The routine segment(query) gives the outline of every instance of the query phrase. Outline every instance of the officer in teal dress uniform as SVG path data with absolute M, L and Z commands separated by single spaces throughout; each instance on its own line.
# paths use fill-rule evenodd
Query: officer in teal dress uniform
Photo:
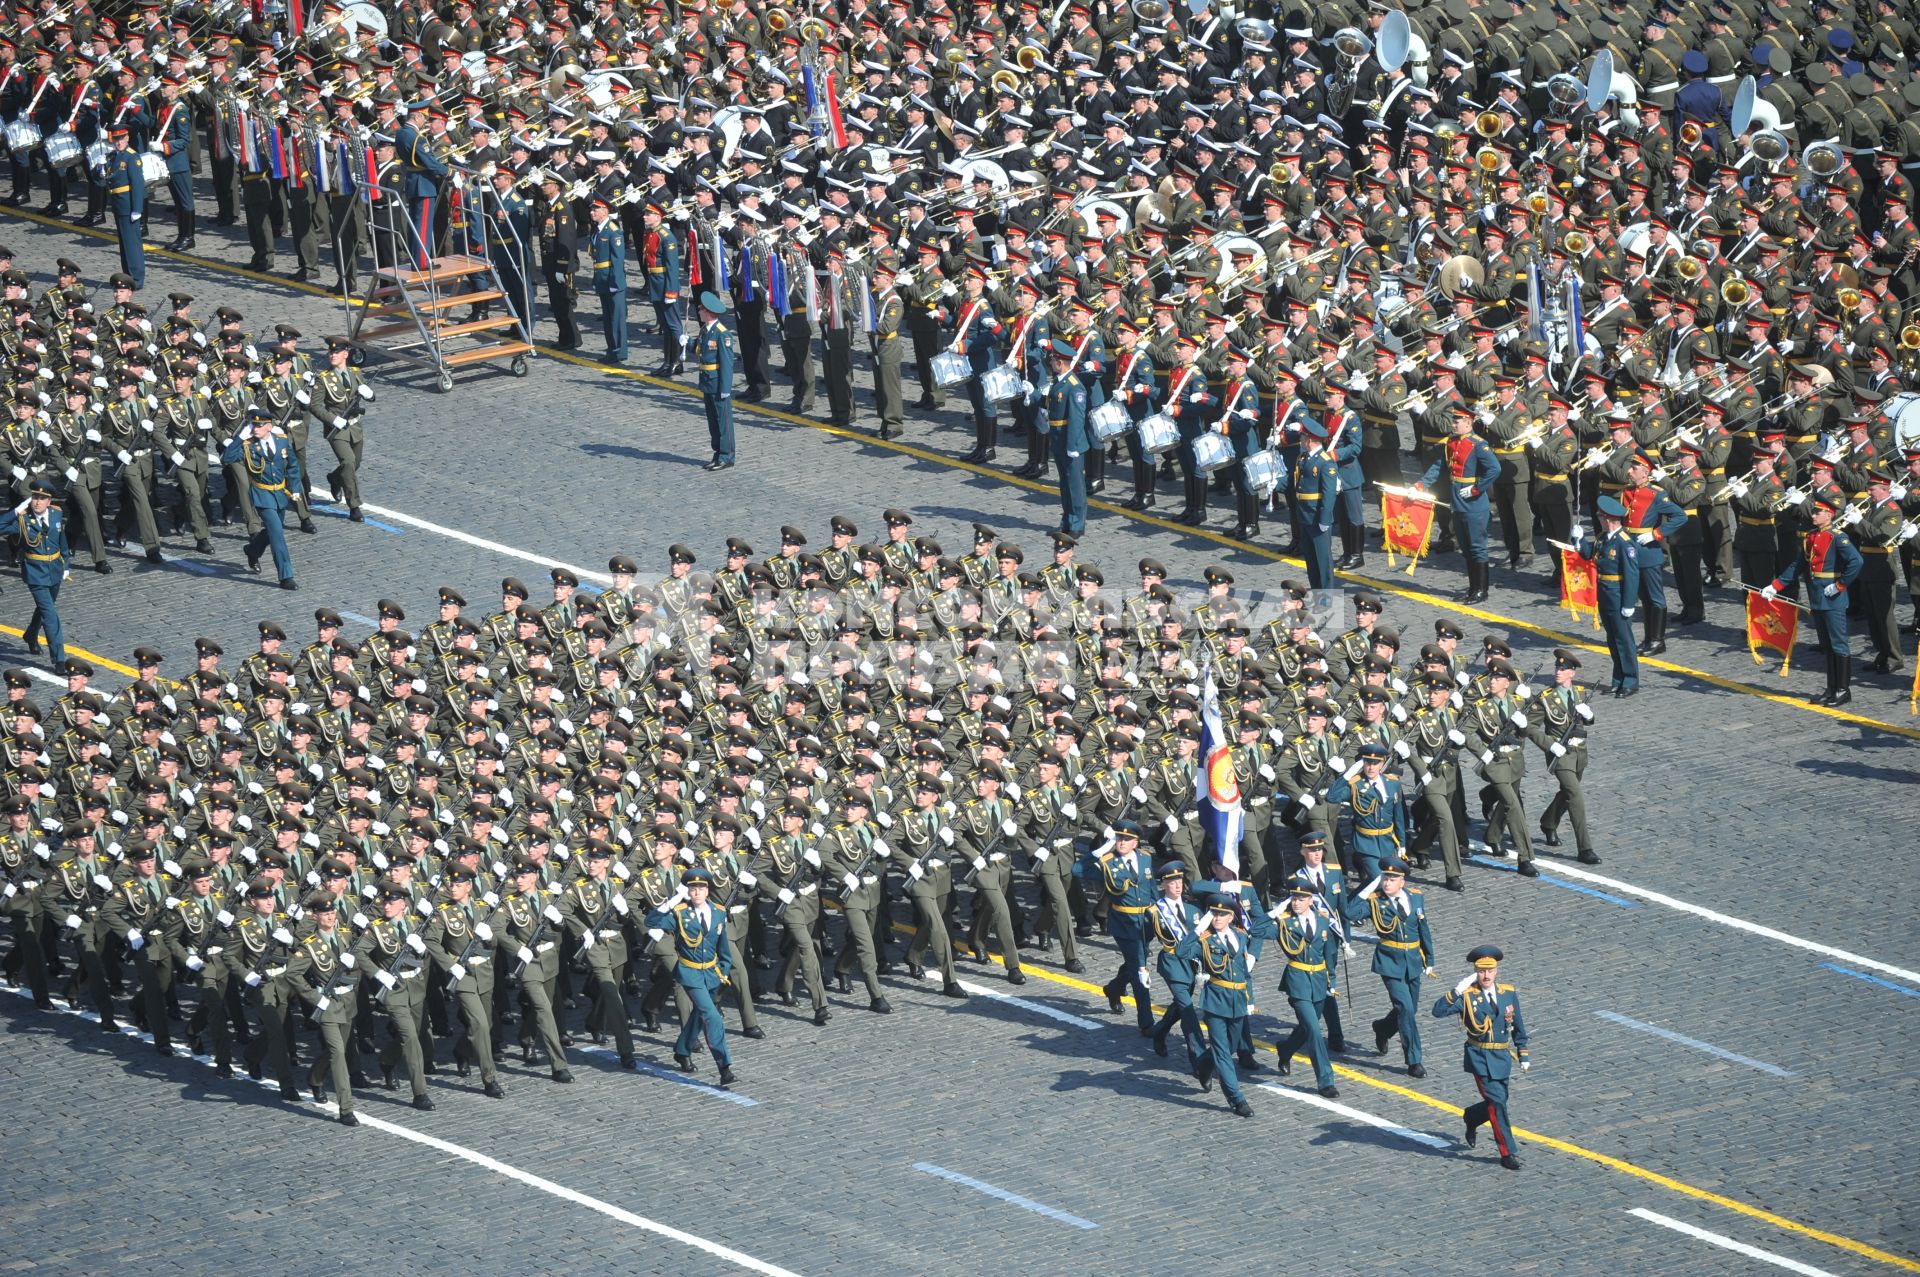
M 1379 875 L 1346 904 L 1349 922 L 1370 921 L 1378 941 L 1370 969 L 1383 980 L 1391 1007 L 1388 1015 L 1372 1021 L 1376 1051 L 1383 1055 L 1391 1038 L 1399 1034 L 1410 1077 L 1425 1077 L 1422 1048 L 1418 1028 L 1418 1011 L 1422 976 L 1433 973 L 1434 943 L 1428 922 L 1423 892 L 1406 887 L 1406 867 L 1403 861 L 1391 860 L 1381 864 Z
M 1262 955 L 1265 943 L 1277 936 L 1277 927 L 1261 901 L 1251 882 L 1234 876 L 1234 871 L 1215 863 L 1213 891 L 1235 904 L 1234 925 L 1246 934 L 1250 972 Z M 1249 1016 L 1241 1020 L 1233 1047 L 1239 1070 L 1245 1073 L 1259 1072 L 1259 1067 L 1253 1053 Z M 1250 994 L 1250 1013 L 1253 1008 Z
M 1180 1027 L 1187 1052 L 1188 1066 L 1197 1078 L 1208 1076 L 1204 1042 L 1200 1035 L 1199 1020 L 1193 1002 L 1195 970 L 1193 960 L 1179 956 L 1179 945 L 1202 924 L 1205 916 L 1185 894 L 1187 884 L 1183 862 L 1175 857 L 1162 862 L 1155 871 L 1162 891 L 1150 910 L 1143 916 L 1149 937 L 1160 946 L 1155 969 L 1168 986 L 1170 1004 L 1151 1031 L 1156 1054 L 1167 1055 L 1167 1036 L 1176 1022 Z
M 1467 567 L 1468 587 L 1463 601 L 1485 601 L 1491 586 L 1487 541 L 1491 515 L 1491 489 L 1501 473 L 1500 462 L 1486 442 L 1473 433 L 1474 407 L 1462 402 L 1453 406 L 1452 433 L 1435 459 L 1414 486 L 1425 491 L 1444 475 L 1449 481 L 1449 502 L 1454 526 Z
M 1299 422 L 1304 449 L 1290 476 L 1282 475 L 1282 487 L 1289 495 L 1297 514 L 1300 552 L 1306 561 L 1309 587 L 1317 590 L 1330 587 L 1333 581 L 1331 546 L 1339 492 L 1338 463 L 1326 450 L 1327 429 L 1317 418 L 1303 416 Z
M 44 632 L 48 653 L 56 670 L 66 661 L 61 621 L 57 611 L 57 598 L 68 570 L 69 548 L 63 513 L 51 504 L 56 493 L 48 480 L 35 478 L 30 485 L 28 502 L 14 512 L 10 536 L 20 563 L 23 579 L 36 607 L 22 637 L 30 651 L 37 649 L 38 637 Z
M 139 155 L 130 149 L 128 128 L 116 125 L 109 131 L 113 149 L 107 158 L 104 183 L 115 223 L 122 271 L 131 278 L 136 291 L 144 287 L 145 269 L 143 235 L 147 193 Z
M 1208 918 L 1179 944 L 1177 956 L 1197 966 L 1194 997 L 1196 1010 L 1208 1033 L 1208 1053 L 1200 1080 L 1204 1089 L 1211 1089 L 1211 1080 L 1216 1076 L 1234 1114 L 1249 1118 L 1253 1111 L 1240 1090 L 1233 1057 L 1233 1044 L 1239 1040 L 1250 1005 L 1250 972 L 1247 936 L 1233 925 L 1238 906 L 1230 895 L 1215 893 L 1207 898 Z
M 1130 989 L 1134 998 L 1137 1024 L 1142 1036 L 1153 1036 L 1154 1024 L 1148 978 L 1146 917 L 1155 903 L 1150 858 L 1140 851 L 1140 826 L 1129 818 L 1115 823 L 1112 849 L 1097 859 L 1108 907 L 1108 931 L 1120 953 L 1120 969 L 1103 988 L 1113 1013 L 1120 1013 L 1122 998 Z
M 1507 1109 L 1509 1083 L 1516 1060 L 1523 1073 L 1529 1069 L 1527 1032 L 1515 988 L 1497 979 L 1504 953 L 1494 945 L 1479 946 L 1467 956 L 1476 969 L 1433 1005 L 1432 1014 L 1437 1018 L 1459 1016 L 1465 1028 L 1464 1070 L 1474 1078 L 1481 1100 L 1464 1111 L 1466 1144 L 1475 1146 L 1480 1125 L 1491 1126 L 1502 1166 L 1512 1171 L 1520 1168 Z
M 1086 456 L 1093 446 L 1087 418 L 1090 407 L 1088 389 L 1073 366 L 1076 351 L 1073 343 L 1056 338 L 1051 345 L 1052 381 L 1046 393 L 1046 412 L 1051 454 L 1057 469 L 1062 509 L 1060 530 L 1076 536 L 1084 534 L 1087 518 Z
M 704 401 L 713 456 L 704 468 L 713 471 L 732 467 L 735 463 L 733 380 L 735 359 L 732 332 L 723 318 L 728 303 L 715 292 L 703 291 L 697 299 L 701 328 L 692 347 L 698 371 L 698 385 Z
M 674 1051 L 675 1065 L 683 1072 L 693 1072 L 692 1053 L 696 1036 L 701 1031 L 718 1067 L 721 1086 L 735 1081 L 727 1046 L 724 1021 L 713 994 L 730 979 L 734 966 L 725 910 L 710 902 L 711 874 L 704 866 L 695 865 L 682 876 L 680 888 L 667 904 L 647 915 L 647 927 L 668 933 L 677 959 L 673 975 L 692 1005 L 692 1014 L 685 1017 Z
M 1286 910 L 1278 921 L 1277 943 L 1287 959 L 1279 987 L 1294 1011 L 1296 1026 L 1278 1048 L 1280 1074 L 1290 1074 L 1292 1056 L 1305 1044 L 1315 1068 L 1316 1084 L 1321 1095 L 1330 1099 L 1338 1095 L 1322 1024 L 1325 1006 L 1334 994 L 1333 968 L 1339 943 L 1331 924 L 1317 915 L 1311 890 L 1297 883 L 1290 890 Z
M 1328 857 L 1329 848 L 1326 835 L 1317 829 L 1300 836 L 1299 847 L 1303 863 L 1293 876 L 1292 885 L 1305 885 L 1312 890 L 1314 911 L 1324 920 L 1331 920 L 1342 946 L 1347 944 L 1343 921 L 1346 915 L 1347 887 L 1342 866 Z M 1337 1053 L 1345 1050 L 1344 1033 L 1338 999 L 1333 999 L 1324 1006 L 1324 1022 L 1329 1050 Z
M 1405 805 L 1398 779 L 1384 772 L 1389 750 L 1378 742 L 1363 745 L 1359 751 L 1360 775 L 1335 778 L 1325 794 L 1325 801 L 1332 805 L 1348 804 L 1352 823 L 1352 849 L 1356 880 L 1373 877 L 1381 864 L 1396 859 L 1408 842 Z
M 1578 550 L 1595 568 L 1597 608 L 1613 664 L 1611 689 L 1617 697 L 1631 696 L 1637 691 L 1639 680 L 1638 656 L 1631 622 L 1639 602 L 1638 549 L 1623 531 L 1626 507 L 1616 496 L 1602 495 L 1596 505 L 1604 535 L 1592 551 Z M 1580 546 L 1580 527 L 1575 525 L 1576 546 Z
M 301 489 L 302 481 L 298 459 L 291 442 L 277 433 L 273 412 L 261 404 L 248 409 L 248 426 L 227 444 L 222 459 L 225 465 L 243 465 L 249 488 L 248 498 L 259 514 L 262 527 L 247 542 L 246 553 L 249 571 L 258 573 L 261 550 L 269 546 L 281 588 L 289 590 L 297 589 L 284 530 L 284 513 L 292 504 L 292 495 Z

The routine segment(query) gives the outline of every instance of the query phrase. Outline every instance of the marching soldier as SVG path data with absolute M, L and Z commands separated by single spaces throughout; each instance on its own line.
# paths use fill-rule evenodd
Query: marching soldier
M 674 975 L 693 1005 L 693 1013 L 685 1018 L 674 1049 L 675 1066 L 685 1073 L 693 1072 L 692 1052 L 697 1033 L 702 1033 L 719 1069 L 719 1085 L 728 1086 L 736 1080 L 726 1042 L 724 1021 L 714 1001 L 714 992 L 732 979 L 737 968 L 725 921 L 708 899 L 712 878 L 707 868 L 697 865 L 687 870 L 680 885 L 685 898 L 647 914 L 648 927 L 670 931 L 676 957 Z
M 1216 1077 L 1232 1111 L 1240 1117 L 1252 1117 L 1252 1110 L 1240 1089 L 1233 1056 L 1234 1046 L 1244 1035 L 1243 1025 L 1251 1006 L 1250 980 L 1252 965 L 1246 935 L 1233 925 L 1238 908 L 1235 898 L 1222 893 L 1211 893 L 1206 900 L 1208 917 L 1177 944 L 1176 959 L 1194 966 L 1194 1007 L 1206 1031 L 1209 1051 L 1198 1076 L 1203 1090 L 1210 1090 Z
M 446 991 L 456 999 L 462 1027 L 455 1058 L 459 1076 L 466 1077 L 470 1067 L 477 1063 L 485 1096 L 504 1099 L 505 1092 L 497 1076 L 492 1040 L 491 1006 L 493 997 L 495 942 L 491 920 L 494 910 L 475 896 L 476 872 L 456 859 L 443 870 L 444 899 L 440 899 L 425 929 L 424 941 L 435 967 L 446 975 Z
M 1322 1027 L 1330 1000 L 1336 996 L 1333 965 L 1337 960 L 1338 940 L 1332 927 L 1320 919 L 1315 908 L 1315 892 L 1298 881 L 1290 889 L 1284 914 L 1279 918 L 1277 942 L 1286 959 L 1279 987 L 1295 1013 L 1296 1026 L 1278 1046 L 1278 1070 L 1283 1076 L 1290 1073 L 1292 1057 L 1304 1044 L 1312 1059 L 1318 1091 L 1325 1098 L 1337 1097 L 1326 1034 Z
M 699 388 L 704 402 L 713 457 L 703 468 L 711 472 L 731 468 L 735 463 L 733 404 L 734 355 L 732 332 L 722 318 L 727 302 L 714 292 L 705 291 L 697 298 L 701 328 L 693 343 L 693 353 L 699 373 Z
M 427 1093 L 425 1075 L 431 1047 L 427 1032 L 427 949 L 422 931 L 415 924 L 414 896 L 410 886 L 389 875 L 375 883 L 378 911 L 353 950 L 364 980 L 372 980 L 371 1003 L 385 1013 L 388 1035 L 379 1057 L 384 1089 L 395 1090 L 395 1065 L 404 1064 L 410 1083 L 413 1108 L 429 1112 L 436 1106 Z
M 316 924 L 289 956 L 286 978 L 289 985 L 314 1013 L 320 1028 L 325 1051 L 309 1068 L 308 1081 L 316 1103 L 325 1100 L 319 1079 L 323 1071 L 330 1071 L 340 1124 L 351 1127 L 359 1124 L 354 1112 L 353 1085 L 366 1085 L 360 1074 L 353 1024 L 357 1007 L 358 961 L 342 931 L 334 894 L 323 889 L 310 894 L 303 906 Z
M 930 943 L 942 976 L 942 996 L 963 999 L 967 996 L 957 981 L 946 921 L 953 900 L 952 864 L 960 857 L 953 849 L 959 839 L 946 812 L 941 809 L 943 784 L 937 776 L 922 774 L 914 782 L 914 806 L 894 820 L 897 832 L 892 854 L 893 862 L 907 878 L 906 894 L 916 910 L 917 926 L 906 956 L 909 974 L 918 980 L 924 976 L 922 961 Z
M 520 1040 L 525 1063 L 532 1063 L 536 1033 L 547 1055 L 553 1081 L 568 1084 L 574 1080 L 564 1050 L 564 1039 L 555 1019 L 555 1001 L 561 965 L 561 942 L 566 934 L 562 915 L 555 901 L 561 894 L 560 882 L 542 883 L 542 862 L 523 852 L 513 860 L 510 883 L 499 910 L 501 953 L 510 956 L 514 964 L 509 971 L 519 987 Z
M 1426 1073 L 1418 1027 L 1421 976 L 1432 975 L 1435 950 L 1422 892 L 1407 887 L 1405 862 L 1391 860 L 1382 863 L 1378 875 L 1347 904 L 1348 921 L 1369 921 L 1378 939 L 1371 969 L 1382 978 L 1391 1006 L 1387 1015 L 1372 1022 L 1376 1052 L 1384 1055 L 1389 1041 L 1400 1035 L 1409 1076 L 1420 1079 Z
M 339 463 L 327 475 L 327 484 L 335 502 L 346 504 L 351 521 L 364 522 L 357 476 L 364 450 L 364 427 L 362 423 L 366 405 L 372 402 L 375 394 L 360 372 L 349 365 L 354 343 L 344 337 L 328 337 L 328 364 L 314 375 L 309 413 L 320 425 Z
M 784 1005 L 793 1006 L 792 986 L 796 970 L 805 981 L 813 1006 L 813 1024 L 823 1027 L 830 1017 L 815 934 L 821 916 L 818 877 L 820 854 L 805 836 L 809 814 L 804 806 L 791 802 L 779 810 L 780 833 L 764 839 L 758 855 L 750 862 L 749 871 L 756 876 L 755 889 L 775 903 L 774 923 L 781 928 L 781 960 L 775 988 Z
M 586 961 L 591 990 L 591 1003 L 586 1022 L 589 1033 L 613 1035 L 621 1067 L 635 1068 L 634 1046 L 622 988 L 627 977 L 628 951 L 624 925 L 631 908 L 625 889 L 609 875 L 614 853 L 604 839 L 589 839 L 582 854 L 586 871 L 569 885 L 563 895 L 565 924 Z
M 1509 1085 L 1515 1060 L 1524 1074 L 1530 1067 L 1527 1032 L 1514 985 L 1499 982 L 1499 965 L 1505 954 L 1495 945 L 1482 945 L 1467 955 L 1475 970 L 1434 1003 L 1432 1014 L 1441 1020 L 1458 1015 L 1467 1033 L 1463 1069 L 1474 1078 L 1481 1100 L 1464 1111 L 1465 1143 L 1475 1146 L 1480 1125 L 1491 1126 L 1503 1168 L 1520 1170 L 1507 1109 Z
M 1592 847 L 1582 783 L 1588 759 L 1586 735 L 1594 716 L 1587 690 L 1575 681 L 1581 662 L 1572 650 L 1556 647 L 1554 683 L 1536 693 L 1528 738 L 1549 757 L 1549 773 L 1557 784 L 1556 792 L 1539 823 L 1547 847 L 1560 846 L 1557 829 L 1563 815 L 1571 820 L 1580 863 L 1597 866 L 1601 860 Z
M 254 1009 L 260 1030 L 250 1039 L 244 1058 L 249 1076 L 259 1081 L 264 1065 L 272 1069 L 283 1097 L 293 1101 L 301 1098 L 294 1079 L 289 1011 L 291 995 L 286 976 L 296 945 L 290 918 L 277 908 L 278 887 L 270 875 L 256 876 L 246 888 L 247 908 L 232 927 L 233 941 L 224 948 L 230 977 L 247 990 L 241 995 Z

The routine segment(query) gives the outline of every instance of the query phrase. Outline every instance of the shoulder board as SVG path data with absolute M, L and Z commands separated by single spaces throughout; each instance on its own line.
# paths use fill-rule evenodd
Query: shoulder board
M 1516 991 L 1515 986 L 1511 984 L 1497 982 L 1496 987 L 1496 991 L 1502 993 L 1511 993 Z

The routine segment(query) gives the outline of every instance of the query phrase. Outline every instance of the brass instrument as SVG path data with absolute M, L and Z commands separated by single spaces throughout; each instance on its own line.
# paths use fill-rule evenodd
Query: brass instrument
M 1702 130 L 1700 124 L 1696 121 L 1689 119 L 1681 125 L 1679 136 L 1681 142 L 1685 145 L 1690 147 L 1698 144 L 1702 136 Z
M 1473 131 L 1483 139 L 1490 139 L 1497 136 L 1501 132 L 1501 128 L 1498 113 L 1492 110 L 1483 110 L 1476 115 L 1473 124 Z
M 1493 146 L 1482 146 L 1475 154 L 1475 163 L 1483 174 L 1490 175 L 1497 172 L 1502 165 L 1503 161 L 1498 151 Z
M 1901 329 L 1899 335 L 1899 344 L 1902 349 L 1910 351 L 1920 351 L 1920 324 L 1908 324 Z
M 1675 260 L 1674 271 L 1678 277 L 1689 282 L 1695 281 L 1702 277 L 1705 267 L 1701 259 L 1687 254 Z
M 785 30 L 791 25 L 792 17 L 785 9 L 775 8 L 768 11 L 765 16 L 765 22 L 768 28 L 775 32 L 780 32 Z
M 1839 148 L 1831 142 L 1821 141 L 1808 145 L 1802 153 L 1801 162 L 1816 178 L 1826 179 L 1838 172 L 1844 161 Z
M 812 43 L 824 42 L 831 37 L 831 29 L 824 20 L 810 15 L 801 22 L 799 33 L 803 42 Z
M 1860 305 L 1863 296 L 1856 287 L 1843 287 L 1837 294 L 1838 303 L 1843 311 L 1852 311 Z
M 1546 214 L 1550 206 L 1550 199 L 1546 192 L 1537 190 L 1529 194 L 1527 201 L 1529 212 L 1537 216 Z
M 1590 239 L 1584 232 L 1573 230 L 1566 233 L 1562 239 L 1562 243 L 1570 257 L 1579 257 L 1584 255 L 1590 246 Z
M 990 79 L 990 84 L 999 92 L 1017 96 L 1020 85 L 1020 77 L 1014 70 L 1003 67 L 994 71 Z
M 1744 279 L 1738 276 L 1730 276 L 1721 284 L 1720 299 L 1729 306 L 1743 306 L 1755 294 L 1752 286 Z
M 1045 51 L 1029 43 L 1018 47 L 1013 56 L 1013 61 L 1020 71 L 1031 73 L 1043 60 Z
M 1132 0 L 1130 7 L 1136 19 L 1141 23 L 1148 25 L 1158 25 L 1168 17 L 1170 11 L 1168 5 L 1161 0 Z

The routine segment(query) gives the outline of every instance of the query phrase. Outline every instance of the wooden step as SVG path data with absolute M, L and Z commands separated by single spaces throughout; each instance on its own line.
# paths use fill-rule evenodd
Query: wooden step
M 534 345 L 520 340 L 480 345 L 445 354 L 442 359 L 443 365 L 450 368 L 522 355 L 534 351 Z
M 468 334 L 494 331 L 515 326 L 518 322 L 509 314 L 480 320 L 453 322 L 447 319 L 430 317 L 425 321 L 428 332 L 443 338 Z M 363 328 L 357 339 L 363 342 L 375 342 L 387 337 L 399 335 L 417 336 L 419 330 L 414 323 L 409 323 L 383 325 L 376 328 Z
M 472 305 L 504 298 L 504 293 L 499 290 L 483 290 L 454 295 L 446 295 L 436 298 L 418 298 L 412 304 L 412 310 L 427 312 L 450 309 L 462 305 Z M 376 319 L 409 314 L 409 306 L 403 302 L 379 306 L 364 307 L 361 313 L 369 319 Z
M 488 271 L 490 267 L 486 259 L 465 255 L 451 255 L 433 259 L 425 270 L 416 270 L 394 267 L 383 268 L 379 272 L 380 278 L 396 280 L 408 286 L 416 286 L 457 279 Z

